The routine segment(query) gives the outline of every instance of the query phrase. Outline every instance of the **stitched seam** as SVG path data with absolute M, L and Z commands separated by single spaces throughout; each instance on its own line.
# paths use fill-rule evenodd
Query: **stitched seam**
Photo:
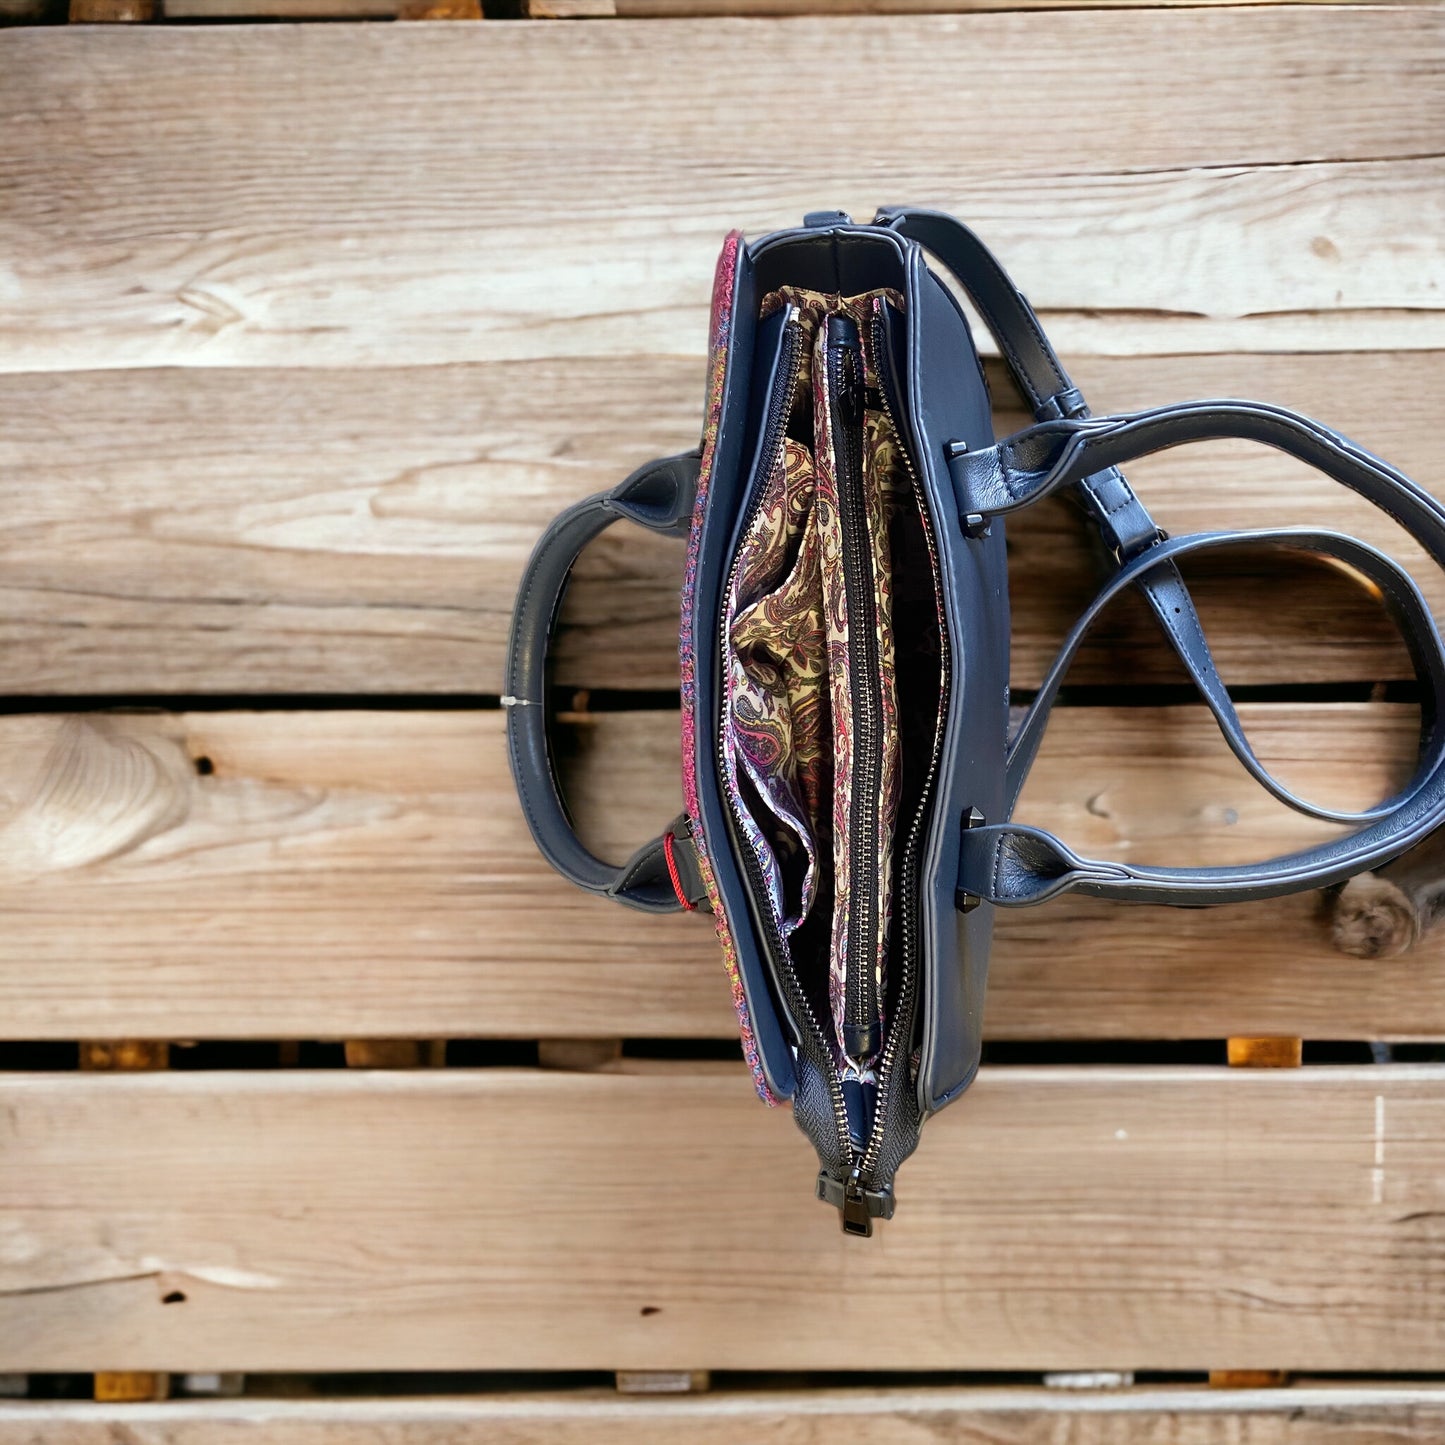
M 520 611 L 526 612 L 533 592 L 539 581 L 542 570 L 542 562 L 552 549 L 563 540 L 563 532 L 553 532 L 543 543 L 538 553 L 520 604 Z M 528 784 L 524 782 L 519 785 L 518 791 L 534 837 L 539 835 L 540 827 Z M 519 738 L 509 728 L 509 750 L 515 762 L 520 764 Z M 515 770 L 519 779 L 526 777 L 523 769 L 518 765 Z M 549 642 L 552 617 L 548 617 L 547 628 Z
M 971 241 L 980 251 L 978 259 L 981 270 L 994 283 L 1006 299 L 1011 292 L 1017 304 L 1013 308 L 1024 329 L 1032 334 L 1044 362 L 1058 384 L 1058 389 L 1064 389 L 1065 380 L 1056 358 L 1028 304 L 978 239 L 959 226 L 964 235 L 965 253 Z M 1016 327 L 1002 325 L 997 310 L 979 297 L 965 279 L 962 271 L 951 267 L 989 326 L 1015 374 L 1029 394 L 1029 398 L 1036 409 L 1046 398 L 1039 391 L 1011 338 Z
M 1119 502 L 1112 506 L 1106 506 L 1105 515 L 1111 517 L 1128 507 L 1132 503 L 1140 501 L 1136 495 L 1130 489 Z M 1124 481 L 1121 476 L 1120 481 Z

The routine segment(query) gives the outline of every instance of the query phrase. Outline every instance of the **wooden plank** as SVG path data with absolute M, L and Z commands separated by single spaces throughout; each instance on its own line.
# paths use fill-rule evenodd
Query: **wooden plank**
M 1281 1388 L 1287 1384 L 1288 1376 L 1285 1371 L 1257 1370 L 1239 1370 L 1210 1371 L 1209 1384 L 1211 1389 L 1260 1389 Z
M 1231 1067 L 1268 1068 L 1301 1067 L 1302 1063 L 1302 1041 L 1299 1037 L 1232 1037 L 1228 1039 L 1228 1062 Z
M 122 23 L 146 23 L 157 19 L 156 0 L 70 0 L 68 19 L 71 24 L 99 23 L 103 24 Z
M 1445 346 L 1439 276 L 1445 233 L 1445 165 L 1435 153 L 1445 117 L 1445 17 L 1436 6 L 1180 8 L 1165 25 L 1144 9 L 934 16 L 660 21 L 646 28 L 514 24 L 439 32 L 426 27 L 173 27 L 124 35 L 17 30 L 0 36 L 0 253 L 8 256 L 0 365 L 11 371 L 123 366 L 374 365 L 567 355 L 702 354 L 712 261 L 727 228 L 774 229 L 825 203 L 866 215 L 876 203 L 916 197 L 966 215 L 1002 252 L 1065 350 L 1112 353 Z M 826 50 L 834 58 L 833 102 L 810 119 L 806 164 L 778 166 L 775 136 L 795 118 L 794 56 Z M 1081 76 L 1129 74 L 1086 128 L 1072 122 Z M 999 73 L 1029 74 L 1029 86 L 998 86 Z M 1259 95 L 1270 95 L 1270 125 L 1258 123 Z
M 135 1071 L 164 1069 L 169 1067 L 169 1043 L 161 1040 L 118 1039 L 114 1040 L 81 1040 L 78 1049 L 78 1067 L 83 1070 L 103 1071 L 108 1070 Z
M 10 1233 L 0 1298 L 0 1357 L 13 1369 L 141 1368 L 270 1370 L 397 1369 L 855 1369 L 858 1339 L 818 1325 L 867 1300 L 869 1365 L 881 1369 L 1285 1368 L 1438 1371 L 1445 1363 L 1445 1269 L 1440 1245 L 1445 1067 L 1420 1065 L 1289 1070 L 1004 1068 L 985 1071 L 966 1100 L 935 1119 L 899 1181 L 899 1212 L 871 1247 L 846 1238 L 812 1195 L 813 1156 L 786 1113 L 760 1107 L 743 1072 L 643 1076 L 496 1070 L 0 1077 L 0 1200 Z M 1383 1172 L 1373 1171 L 1377 1136 L 1385 1140 Z
M 56 23 L 65 20 L 65 6 L 62 0 L 0 0 L 0 26 L 31 25 L 49 22 Z
M 393 1068 L 417 1068 L 428 1062 L 429 1051 L 420 1041 L 407 1039 L 373 1039 L 369 1040 L 345 1040 L 344 1045 L 344 1057 L 348 1067 L 372 1069 Z
M 430 368 L 121 371 L 0 376 L 0 690 L 15 693 L 499 691 L 508 621 L 521 567 L 543 526 L 573 499 L 616 482 L 642 460 L 695 445 L 701 419 L 702 368 L 694 359 L 634 358 L 624 367 L 599 358 Z M 1421 396 L 1445 394 L 1445 353 L 1081 359 L 1072 368 L 1098 410 L 1133 409 L 1191 396 L 1254 395 L 1319 415 L 1423 481 L 1440 484 L 1438 436 Z M 1169 530 L 1318 523 L 1358 534 L 1403 558 L 1445 617 L 1445 581 L 1383 513 L 1266 448 L 1217 443 L 1151 458 L 1130 473 Z M 1240 553 L 1239 566 L 1199 588 L 1212 643 L 1231 683 L 1406 676 L 1409 660 L 1370 617 L 1349 618 L 1346 586 L 1250 583 L 1273 561 Z M 558 650 L 559 677 L 577 685 L 674 688 L 681 545 L 616 527 L 583 559 Z M 1065 630 L 1102 576 L 1078 515 L 1061 504 L 1039 507 L 1010 522 L 1015 686 L 1035 685 Z M 1128 599 L 1107 616 L 1070 677 L 1079 682 L 1175 680 L 1180 676 L 1145 607 Z M 994 368 L 1001 430 L 1024 423 Z
M 0 1445 L 113 1445 L 120 1433 L 130 1445 L 249 1445 L 261 1433 L 270 1445 L 468 1445 L 502 1436 L 512 1445 L 672 1445 L 681 1438 L 700 1445 L 734 1445 L 739 1438 L 788 1441 L 788 1445 L 830 1445 L 861 1426 L 873 1440 L 917 1445 L 941 1438 L 969 1445 L 1195 1445 L 1434 1445 L 1445 1428 L 1445 1402 L 1439 1385 L 1372 1383 L 1233 1393 L 1228 1399 L 1194 1388 L 1150 1387 L 1079 1400 L 1046 1390 L 931 1387 L 727 1392 L 697 1399 L 626 1400 L 598 1390 L 397 1399 L 187 1401 L 115 1411 L 89 1405 L 42 1401 L 0 1404 Z
M 671 1395 L 707 1392 L 711 1387 L 710 1371 L 704 1370 L 677 1370 L 665 1371 L 643 1370 L 616 1371 L 616 1390 L 621 1395 Z
M 163 1372 L 147 1371 L 103 1371 L 95 1373 L 93 1384 L 95 1401 L 114 1404 L 166 1399 L 169 1392 L 169 1375 Z
M 428 20 L 479 20 L 483 18 L 481 0 L 400 0 L 396 18 L 407 21 Z
M 1164 7 L 1191 4 L 1228 5 L 1254 3 L 1258 0 L 526 0 L 529 19 L 625 18 L 697 18 L 703 16 L 781 16 L 836 13 L 893 15 L 1001 10 L 1070 10 L 1084 8 Z M 250 19 L 339 20 L 405 18 L 402 0 L 167 0 L 166 19 Z M 1355 0 L 1269 0 L 1274 4 L 1348 4 Z M 0 17 L 6 13 L 0 0 Z
M 930 13 L 960 13 L 995 10 L 1057 10 L 1087 8 L 1165 7 L 1188 4 L 1245 4 L 1255 0 L 524 0 L 528 16 L 535 19 L 656 18 L 712 16 L 785 16 L 826 13 L 900 15 Z M 1272 4 L 1305 3 L 1349 3 L 1349 0 L 1269 0 Z M 190 6 L 207 4 L 209 0 L 184 0 L 190 13 L 208 14 L 209 10 L 190 11 Z M 170 4 L 168 14 L 176 13 Z
M 9 717 L 0 722 L 0 1015 L 11 1038 L 362 1038 L 724 1036 L 735 1028 L 713 932 L 706 918 L 643 916 L 581 893 L 555 877 L 537 856 L 516 806 L 496 713 L 328 713 Z M 989 996 L 987 1028 L 997 1038 L 1299 1036 L 1315 1038 L 1445 1037 L 1445 937 L 1428 937 L 1415 952 L 1367 966 L 1332 949 L 1317 894 L 1263 904 L 1177 912 L 1072 899 L 1000 915 Z M 1184 864 L 1264 855 L 1322 835 L 1319 826 L 1283 813 L 1243 775 L 1198 709 L 1061 709 L 1019 814 L 1054 825 L 1074 845 L 1106 855 Z M 1348 804 L 1385 791 L 1412 727 L 1408 707 L 1250 705 L 1242 711 L 1263 758 L 1305 794 Z M 588 728 L 573 798 L 586 835 L 602 853 L 623 856 L 679 810 L 674 715 L 602 715 Z
M 320 21 L 391 20 L 401 18 L 404 0 L 165 0 L 166 20 L 275 20 Z

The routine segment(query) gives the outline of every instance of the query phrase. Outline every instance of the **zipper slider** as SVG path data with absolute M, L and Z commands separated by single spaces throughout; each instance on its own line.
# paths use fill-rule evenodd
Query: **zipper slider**
M 832 375 L 836 388 L 836 401 L 840 418 L 851 426 L 861 422 L 863 411 L 863 378 L 861 348 L 856 326 L 846 317 L 831 314 L 826 321 L 827 348 Z
M 846 1180 L 840 1180 L 825 1169 L 819 1171 L 816 1192 L 817 1198 L 839 1209 L 841 1226 L 844 1234 L 870 1238 L 874 1219 L 892 1219 L 896 1203 L 890 1187 L 866 1188 L 861 1179 L 861 1164 L 854 1166 Z

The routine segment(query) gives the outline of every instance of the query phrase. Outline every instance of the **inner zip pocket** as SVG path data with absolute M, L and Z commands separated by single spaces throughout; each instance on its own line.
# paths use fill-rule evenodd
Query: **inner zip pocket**
M 871 1066 L 881 1046 L 892 883 L 892 836 L 896 803 L 898 736 L 888 548 L 889 474 L 876 466 L 877 451 L 870 448 L 865 403 L 868 377 L 858 325 L 851 317 L 836 314 L 826 317 L 815 374 L 820 525 L 825 559 L 823 583 L 834 728 L 834 858 L 836 897 L 830 958 L 830 998 L 846 1077 L 871 1085 Z
M 798 392 L 803 327 L 795 307 L 785 323 L 777 371 L 760 440 L 753 490 L 727 586 L 722 653 L 725 673 L 724 775 L 737 787 L 744 777 L 762 806 L 738 810 L 738 822 L 758 858 L 781 935 L 789 936 L 808 915 L 818 888 L 819 837 L 827 790 L 826 660 L 821 609 L 822 589 L 812 453 L 787 433 Z

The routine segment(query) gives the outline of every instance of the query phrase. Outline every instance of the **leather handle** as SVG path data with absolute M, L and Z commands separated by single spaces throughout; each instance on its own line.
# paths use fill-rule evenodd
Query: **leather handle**
M 1263 775 L 1276 797 L 1313 815 L 1366 824 L 1352 835 L 1288 856 L 1246 866 L 1199 869 L 1148 868 L 1081 858 L 1043 830 L 1001 822 L 974 828 L 963 833 L 959 891 L 1000 904 L 1029 904 L 1071 890 L 1124 901 L 1149 901 L 1189 906 L 1264 898 L 1341 881 L 1414 846 L 1445 818 L 1445 653 L 1430 610 L 1411 578 L 1392 559 L 1356 540 L 1330 531 L 1292 530 L 1208 533 L 1161 541 L 1126 564 L 1080 618 L 1054 663 L 1009 756 L 1010 808 L 1037 750 L 1051 703 L 1088 627 L 1117 592 L 1188 553 L 1247 542 L 1291 547 L 1346 563 L 1377 586 L 1401 628 L 1422 686 L 1422 746 L 1415 774 L 1405 788 L 1375 808 L 1351 815 L 1305 805 Z M 1403 474 L 1320 423 L 1283 409 L 1254 403 L 1228 401 L 1188 403 L 1138 414 L 1045 422 L 975 454 L 961 452 L 949 459 L 962 510 L 987 516 L 1016 511 L 1098 469 L 1186 442 L 1224 436 L 1256 440 L 1286 451 L 1356 491 L 1400 522 L 1439 564 L 1445 567 L 1445 507 Z M 1233 710 L 1214 709 L 1230 745 L 1258 778 L 1263 770 L 1238 732 Z
M 669 913 L 694 902 L 701 889 L 689 848 L 674 847 L 680 824 L 643 846 L 620 868 L 595 857 L 578 838 L 560 791 L 550 745 L 545 702 L 546 664 L 558 612 L 573 566 L 586 545 L 622 516 L 665 535 L 685 535 L 698 481 L 699 454 L 692 452 L 645 464 L 614 489 L 580 501 L 556 517 L 539 540 L 524 571 L 513 616 L 502 701 L 507 714 L 507 738 L 512 771 L 527 822 L 537 846 L 554 868 L 580 887 L 644 911 Z
M 1094 472 L 1184 444 L 1223 437 L 1252 440 L 1286 452 L 1360 494 L 1412 531 L 1440 565 L 1445 566 L 1445 507 L 1404 474 L 1318 421 L 1277 406 L 1240 400 L 1205 400 L 1177 404 L 1135 413 L 1044 421 L 991 446 L 970 452 L 957 445 L 950 445 L 949 466 L 962 514 L 1003 515 L 1028 506 Z

